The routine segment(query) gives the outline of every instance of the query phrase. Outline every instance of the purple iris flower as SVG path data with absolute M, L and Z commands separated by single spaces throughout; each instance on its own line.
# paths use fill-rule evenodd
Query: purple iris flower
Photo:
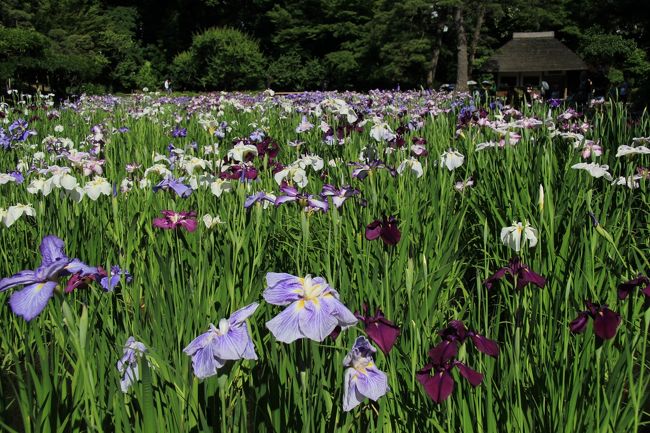
M 265 324 L 278 341 L 290 343 L 300 338 L 307 338 L 320 342 L 324 340 L 338 326 L 345 329 L 357 323 L 357 319 L 339 300 L 339 294 L 321 277 L 312 278 L 308 274 L 304 279 L 285 273 L 266 273 L 267 287 L 263 293 L 264 299 L 269 303 L 275 305 L 288 306 L 274 318 Z
M 380 237 L 385 244 L 390 245 L 395 245 L 401 240 L 401 233 L 397 226 L 397 219 L 393 216 L 385 217 L 381 220 L 376 220 L 367 225 L 365 233 L 366 240 L 374 240 Z
M 389 391 L 386 374 L 378 369 L 374 363 L 373 356 L 376 350 L 365 337 L 361 336 L 356 339 L 352 350 L 348 353 L 343 362 L 344 367 L 348 367 L 345 372 L 345 376 L 343 402 L 343 410 L 347 412 L 360 404 L 367 398 L 376 401 Z
M 172 137 L 176 138 L 180 138 L 188 136 L 187 135 L 187 128 L 177 127 L 172 130 Z
M 111 291 L 120 285 L 121 277 L 124 276 L 126 283 L 130 283 L 133 279 L 133 278 L 129 272 L 120 268 L 120 267 L 116 265 L 111 267 L 111 272 L 109 276 L 104 270 L 104 274 L 99 281 L 102 288 L 106 291 Z
M 381 310 L 378 307 L 374 316 L 368 315 L 368 311 L 367 305 L 364 305 L 364 316 L 355 312 L 355 316 L 364 324 L 366 333 L 371 340 L 381 349 L 384 354 L 388 354 L 391 350 L 400 334 L 400 328 L 393 323 L 393 322 L 386 319 Z
M 265 136 L 264 132 L 262 130 L 258 129 L 251 133 L 249 137 L 251 141 L 258 142 L 263 140 Z
M 177 212 L 169 210 L 165 210 L 161 211 L 164 217 L 162 218 L 154 218 L 153 222 L 153 226 L 163 229 L 176 229 L 180 227 L 184 228 L 190 232 L 194 232 L 197 227 L 196 212 L 193 211 L 189 212 Z
M 266 201 L 270 203 L 275 203 L 275 197 L 268 194 L 262 191 L 247 197 L 244 204 L 244 208 L 249 209 L 254 203 L 262 203 Z
M 621 322 L 621 318 L 619 314 L 609 309 L 606 304 L 600 304 L 593 303 L 587 300 L 585 303 L 587 310 L 580 312 L 577 318 L 572 321 L 569 326 L 571 332 L 576 333 L 583 333 L 590 318 L 594 321 L 594 332 L 600 339 L 605 340 L 610 339 L 614 337 Z
M 21 184 L 23 183 L 25 179 L 23 175 L 19 172 L 17 171 L 15 171 L 9 174 L 15 179 L 16 183 L 17 184 Z
M 257 178 L 258 172 L 256 168 L 250 163 L 243 163 L 229 166 L 226 170 L 220 173 L 219 176 L 222 179 L 239 180 L 240 182 L 244 182 L 247 180 L 253 180 Z
M 483 375 L 472 369 L 461 362 L 456 360 L 448 360 L 441 363 L 433 362 L 428 363 L 425 367 L 416 373 L 416 378 L 423 386 L 426 392 L 433 401 L 440 403 L 447 399 L 453 391 L 454 387 L 454 380 L 451 372 L 455 366 L 461 375 L 470 382 L 473 387 L 479 386 L 483 380 Z
M 134 336 L 130 336 L 127 340 L 124 346 L 122 358 L 117 363 L 117 368 L 121 376 L 120 385 L 122 392 L 126 393 L 132 384 L 139 379 L 138 361 L 146 353 L 146 348 L 144 344 L 135 340 Z
M 452 320 L 445 329 L 441 330 L 439 334 L 442 338 L 441 342 L 430 350 L 429 355 L 432 360 L 437 364 L 442 364 L 454 358 L 458 352 L 459 345 L 464 343 L 469 336 L 475 347 L 481 352 L 487 355 L 495 358 L 499 356 L 499 348 L 496 342 L 485 337 L 472 330 L 466 328 L 462 321 Z
M 152 188 L 155 193 L 161 189 L 166 190 L 172 189 L 180 198 L 186 198 L 190 196 L 193 191 L 191 187 L 182 183 L 182 178 L 178 179 L 168 176 Z
M 24 119 L 18 119 L 11 124 L 8 128 L 9 133 L 14 141 L 24 141 L 31 135 L 37 135 L 36 131 L 28 129 L 29 125 Z
M 52 296 L 61 276 L 72 274 L 88 275 L 96 272 L 97 268 L 89 267 L 77 259 L 71 259 L 66 256 L 64 248 L 64 242 L 56 236 L 50 235 L 43 238 L 39 248 L 41 253 L 42 259 L 41 265 L 35 270 L 25 270 L 17 273 L 10 277 L 0 279 L 0 292 L 19 285 L 26 286 L 21 290 L 13 293 L 9 301 L 12 311 L 17 315 L 29 321 L 38 315 L 45 307 Z
M 194 339 L 183 351 L 192 358 L 193 370 L 197 378 L 202 379 L 215 375 L 218 369 L 224 366 L 227 360 L 249 359 L 257 360 L 255 349 L 247 328 L 245 320 L 253 314 L 260 304 L 256 302 L 234 312 L 228 319 L 221 319 L 216 327 L 211 323 L 208 331 Z
M 533 271 L 526 265 L 521 262 L 519 257 L 515 257 L 510 260 L 509 265 L 498 270 L 490 277 L 483 282 L 489 291 L 495 284 L 499 280 L 505 277 L 511 282 L 516 281 L 516 288 L 521 289 L 529 283 L 533 284 L 540 288 L 544 288 L 546 283 L 546 279 Z
M 619 284 L 618 289 L 618 298 L 622 300 L 626 299 L 635 287 L 643 288 L 642 292 L 647 298 L 650 297 L 650 278 L 646 276 L 640 275 L 635 278 L 626 282 Z
M 309 195 L 300 193 L 296 188 L 288 185 L 283 185 L 280 189 L 285 195 L 276 197 L 275 204 L 276 207 L 289 202 L 297 202 L 303 206 L 315 211 L 327 212 L 329 208 L 328 202 L 319 195 Z
M 350 163 L 350 165 L 358 167 L 352 171 L 352 177 L 356 178 L 360 180 L 364 180 L 368 175 L 377 170 L 383 168 L 388 170 L 391 176 L 395 177 L 397 173 L 393 168 L 387 166 L 380 160 L 376 160 L 366 163 Z
M 345 201 L 349 198 L 360 194 L 360 191 L 349 186 L 344 186 L 339 189 L 329 184 L 325 184 L 322 189 L 321 195 L 326 197 L 328 196 L 332 197 L 332 201 L 337 209 L 341 207 Z

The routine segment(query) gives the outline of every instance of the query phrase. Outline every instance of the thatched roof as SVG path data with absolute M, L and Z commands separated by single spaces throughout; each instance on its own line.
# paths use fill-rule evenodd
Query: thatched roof
M 513 39 L 500 48 L 487 62 L 486 69 L 492 71 L 507 72 L 567 71 L 572 70 L 586 70 L 587 66 L 581 58 L 554 37 L 554 32 L 534 32 L 532 33 L 513 33 Z

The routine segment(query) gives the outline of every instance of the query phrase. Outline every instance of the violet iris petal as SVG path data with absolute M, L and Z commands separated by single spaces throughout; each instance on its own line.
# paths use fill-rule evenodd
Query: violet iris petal
M 455 361 L 454 366 L 458 368 L 459 372 L 464 378 L 468 380 L 473 387 L 477 387 L 482 383 L 483 379 L 483 375 L 472 369 L 459 361 Z
M 646 286 L 643 292 L 645 296 L 650 296 L 650 278 L 640 275 L 635 278 L 626 282 L 619 284 L 618 289 L 618 298 L 622 300 L 627 298 L 634 288 Z
M 14 314 L 23 317 L 27 322 L 36 317 L 45 307 L 52 296 L 54 290 L 57 285 L 56 281 L 47 281 L 28 285 L 21 290 L 13 293 L 10 298 L 9 303 Z
M 375 315 L 365 317 L 355 313 L 355 316 L 364 323 L 366 333 L 371 340 L 381 349 L 384 354 L 388 354 L 391 350 L 400 334 L 400 328 L 390 321 L 386 319 L 380 309 L 377 309 Z M 363 313 L 367 313 L 367 309 Z
M 211 323 L 208 331 L 194 339 L 183 351 L 192 358 L 194 374 L 201 380 L 216 374 L 218 369 L 224 366 L 227 360 L 247 359 L 256 360 L 257 356 L 245 322 L 255 311 L 258 307 L 259 303 L 253 303 L 234 312 L 229 319 L 221 319 L 217 328 Z
M 518 257 L 513 257 L 507 266 L 500 269 L 483 282 L 489 291 L 494 286 L 496 282 L 506 276 L 510 282 L 514 281 L 515 277 L 517 281 L 517 289 L 521 289 L 529 283 L 535 285 L 540 288 L 544 287 L 546 283 L 546 279 L 540 275 L 534 272 L 526 265 L 522 263 Z
M 139 379 L 138 361 L 144 354 L 146 352 L 146 348 L 144 344 L 135 340 L 135 338 L 131 336 L 126 341 L 123 351 L 123 356 L 117 363 L 117 368 L 121 377 L 120 384 L 122 392 L 126 393 L 132 384 Z
M 416 373 L 416 378 L 423 386 L 426 392 L 433 401 L 437 403 L 441 403 L 449 397 L 453 391 L 454 387 L 454 382 L 453 378 L 448 370 L 442 369 L 435 371 L 433 375 L 430 374 L 433 368 L 432 364 L 428 364 L 425 368 Z
M 587 310 L 580 312 L 577 318 L 572 321 L 569 325 L 571 332 L 576 333 L 582 333 L 586 327 L 589 316 L 594 321 L 594 333 L 601 339 L 606 340 L 614 337 L 621 322 L 621 318 L 619 314 L 611 310 L 604 304 L 600 305 L 589 301 L 585 301 Z

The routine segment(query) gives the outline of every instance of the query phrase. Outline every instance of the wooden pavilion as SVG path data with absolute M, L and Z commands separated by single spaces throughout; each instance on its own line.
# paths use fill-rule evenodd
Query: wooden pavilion
M 578 88 L 580 80 L 580 72 L 589 69 L 583 60 L 556 38 L 553 31 L 539 32 L 513 33 L 513 39 L 497 50 L 498 51 L 488 60 L 485 69 L 496 74 L 497 90 L 504 90 L 519 87 L 534 87 L 539 89 L 543 81 L 549 84 L 548 96 L 557 97 L 566 97 L 569 92 Z

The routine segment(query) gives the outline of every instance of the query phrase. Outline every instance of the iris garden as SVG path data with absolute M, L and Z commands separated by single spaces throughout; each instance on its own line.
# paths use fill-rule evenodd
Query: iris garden
M 277 95 L 269 91 L 258 94 L 221 93 L 173 97 L 150 93 L 121 97 L 84 97 L 55 106 L 52 95 L 13 95 L 0 106 L 0 316 L 5 329 L 0 337 L 0 427 L 7 431 L 48 432 L 78 431 L 205 432 L 212 431 L 329 432 L 511 431 L 600 432 L 640 432 L 649 425 L 647 344 L 650 321 L 650 194 L 650 118 L 632 118 L 621 104 L 597 102 L 578 111 L 559 102 L 534 100 L 516 108 L 459 94 L 428 92 L 312 93 Z

